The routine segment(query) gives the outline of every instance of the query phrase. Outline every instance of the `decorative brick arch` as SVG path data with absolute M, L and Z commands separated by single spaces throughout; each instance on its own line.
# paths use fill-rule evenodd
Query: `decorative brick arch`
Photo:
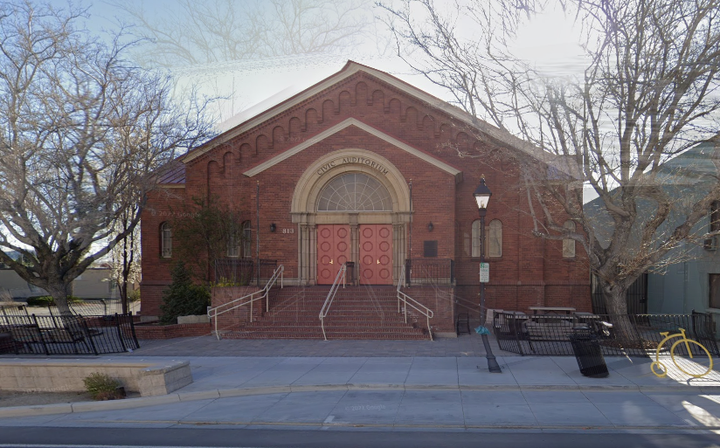
M 351 260 L 358 260 L 358 226 L 373 224 L 391 225 L 393 229 L 393 277 L 396 282 L 406 257 L 408 227 L 411 212 L 410 191 L 406 180 L 398 168 L 385 158 L 373 152 L 361 149 L 344 149 L 327 154 L 308 167 L 300 178 L 293 194 L 291 209 L 292 219 L 298 226 L 299 281 L 305 284 L 316 284 L 317 256 L 316 225 L 341 224 L 350 226 L 352 243 Z M 375 179 L 383 185 L 388 192 L 392 201 L 392 210 L 375 212 L 317 212 L 317 205 L 319 196 L 325 186 L 332 180 L 344 173 L 363 173 Z

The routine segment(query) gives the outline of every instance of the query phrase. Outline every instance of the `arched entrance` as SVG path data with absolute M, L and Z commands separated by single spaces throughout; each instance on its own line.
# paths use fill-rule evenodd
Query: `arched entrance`
M 320 159 L 305 171 L 297 185 L 293 197 L 292 212 L 293 222 L 298 224 L 299 281 L 304 284 L 331 284 L 344 261 L 355 262 L 357 278 L 363 284 L 393 284 L 399 276 L 401 268 L 405 260 L 407 227 L 410 215 L 409 189 L 403 176 L 388 160 L 369 151 L 357 149 L 348 149 L 331 153 Z

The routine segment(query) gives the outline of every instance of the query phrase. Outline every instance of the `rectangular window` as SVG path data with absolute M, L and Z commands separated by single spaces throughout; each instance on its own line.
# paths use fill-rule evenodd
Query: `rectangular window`
M 434 240 L 436 241 L 424 241 L 424 257 L 437 257 L 438 255 L 438 241 Z
M 720 201 L 714 201 L 711 203 L 710 214 L 710 221 L 709 232 L 715 232 L 720 230 Z
M 480 237 L 481 233 L 481 221 L 477 220 L 472 223 L 472 251 L 471 253 L 474 258 L 480 257 L 481 249 Z
M 168 223 L 164 223 L 161 229 L 161 258 L 172 258 L 172 232 L 171 228 Z
M 569 239 L 563 239 L 562 248 L 562 256 L 565 258 L 575 258 L 576 254 L 576 241 L 572 239 L 568 238 Z M 576 228 L 575 223 L 569 220 L 564 223 L 563 227 L 567 229 L 571 232 L 575 232 Z
M 709 274 L 709 306 L 712 308 L 720 309 L 720 274 Z
M 243 246 L 242 255 L 245 258 L 252 258 L 252 230 L 250 226 L 250 221 L 243 222 L 242 233 L 242 248 Z
M 230 258 L 238 258 L 240 255 L 240 247 L 238 243 L 237 239 L 235 235 L 230 235 L 228 242 L 226 255 Z

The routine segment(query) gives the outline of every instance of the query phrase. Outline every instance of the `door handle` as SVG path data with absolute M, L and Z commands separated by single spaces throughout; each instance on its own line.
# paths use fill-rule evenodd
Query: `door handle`
M 380 264 L 380 260 L 378 259 L 377 258 L 377 263 L 375 263 L 379 265 Z
M 329 263 L 331 266 L 333 264 L 333 260 L 331 259 Z

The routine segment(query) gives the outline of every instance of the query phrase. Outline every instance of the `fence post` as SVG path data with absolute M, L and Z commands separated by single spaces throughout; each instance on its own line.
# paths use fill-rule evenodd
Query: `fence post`
M 32 318 L 36 327 L 38 331 L 39 338 L 46 355 L 49 356 L 50 354 L 47 344 L 45 342 L 44 337 L 36 316 L 37 315 L 33 314 Z M 54 321 L 53 319 L 53 323 L 54 325 Z
M 121 346 L 124 352 L 128 351 L 127 350 L 124 339 L 122 334 L 119 317 L 117 313 L 115 313 L 114 318 L 115 318 L 116 328 L 119 340 L 120 340 Z
M 139 342 L 137 338 L 134 326 L 134 321 L 133 317 L 132 312 L 128 312 L 128 317 L 130 325 L 131 332 L 135 348 L 139 348 L 140 347 Z

